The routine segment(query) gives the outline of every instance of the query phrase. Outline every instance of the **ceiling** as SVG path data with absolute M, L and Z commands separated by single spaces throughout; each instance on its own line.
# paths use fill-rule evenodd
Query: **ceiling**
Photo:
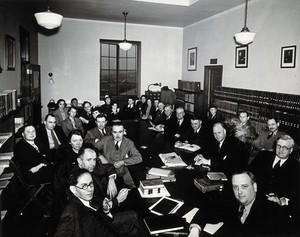
M 123 18 L 122 11 L 128 11 L 127 23 L 145 24 L 166 26 L 179 27 L 184 27 L 212 16 L 245 3 L 245 0 L 200 0 L 188 7 L 163 4 L 150 3 L 128 0 L 0 0 L 0 3 L 4 4 L 8 4 L 23 11 L 28 10 L 32 14 L 41 11 L 45 11 L 49 2 L 51 10 L 52 11 L 60 14 L 67 18 L 73 18 L 94 20 L 118 22 L 123 22 Z

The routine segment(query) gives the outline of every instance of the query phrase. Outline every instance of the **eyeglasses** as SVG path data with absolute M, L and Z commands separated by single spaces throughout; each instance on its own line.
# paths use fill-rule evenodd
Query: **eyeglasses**
M 94 188 L 94 183 L 92 182 L 89 184 L 83 184 L 82 187 L 76 186 L 74 187 L 76 187 L 83 190 L 87 190 L 89 188 L 87 187 Z
M 287 146 L 282 146 L 278 144 L 276 145 L 276 149 L 280 149 L 278 150 L 282 149 L 283 151 L 287 151 L 291 149 L 292 148 L 285 147 Z

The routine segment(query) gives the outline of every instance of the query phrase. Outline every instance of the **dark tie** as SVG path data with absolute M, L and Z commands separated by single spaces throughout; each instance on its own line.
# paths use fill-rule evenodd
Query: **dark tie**
M 273 136 L 273 132 L 272 132 L 268 134 L 267 139 L 269 139 Z
M 102 134 L 105 135 L 106 135 L 105 129 L 102 129 Z
M 238 212 L 238 217 L 241 222 L 242 222 L 242 217 L 244 213 L 245 207 L 244 205 L 240 205 Z
M 59 143 L 54 133 L 53 129 L 51 129 L 51 134 L 54 144 L 54 148 L 57 149 L 59 148 Z
M 278 171 L 280 168 L 280 159 L 275 165 L 273 169 L 274 171 Z
M 118 152 L 119 149 L 118 142 L 116 142 L 115 147 L 115 148 Z

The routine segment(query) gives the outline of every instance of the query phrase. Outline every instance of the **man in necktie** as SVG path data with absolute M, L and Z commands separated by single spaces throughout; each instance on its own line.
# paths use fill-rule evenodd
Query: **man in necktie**
M 264 131 L 260 133 L 258 137 L 254 140 L 253 145 L 253 147 L 256 152 L 257 155 L 258 151 L 267 150 L 271 151 L 274 150 L 275 147 L 274 146 L 276 142 L 277 137 L 278 138 L 285 133 L 279 130 L 280 125 L 279 121 L 275 118 L 274 117 L 270 117 L 269 119 L 268 117 L 267 123 L 268 131 Z
M 231 181 L 233 193 L 235 200 L 225 200 L 218 210 L 222 210 L 217 213 L 214 217 L 209 216 L 209 218 L 203 213 L 196 214 L 190 225 L 190 233 L 189 237 L 198 237 L 203 228 L 207 222 L 211 223 L 215 221 L 224 223 L 220 230 L 217 231 L 218 236 L 246 236 L 250 237 L 263 236 L 272 236 L 273 226 L 277 224 L 272 217 L 273 211 L 272 206 L 264 199 L 259 199 L 257 195 L 258 185 L 254 176 L 249 170 L 240 170 L 233 173 Z
M 99 158 L 110 163 L 114 165 L 117 170 L 119 176 L 123 177 L 125 183 L 130 187 L 135 187 L 133 180 L 129 171 L 127 167 L 128 166 L 134 165 L 142 162 L 142 157 L 132 141 L 124 136 L 124 125 L 120 122 L 116 122 L 112 127 L 112 135 L 103 137 L 103 138 L 95 143 L 95 147 L 99 149 L 102 155 Z
M 85 142 L 92 144 L 94 144 L 98 141 L 102 139 L 103 137 L 111 134 L 111 127 L 109 126 L 107 126 L 107 117 L 105 114 L 101 113 L 98 115 L 97 116 L 95 121 L 96 123 L 96 127 L 89 130 L 86 135 L 85 138 Z
M 59 149 L 61 145 L 63 145 L 67 143 L 67 139 L 61 127 L 60 126 L 56 126 L 56 119 L 54 115 L 50 114 L 47 114 L 45 118 L 44 122 L 39 128 L 37 131 L 37 139 L 41 141 L 46 148 L 48 149 L 47 153 L 49 154 L 51 160 L 54 161 L 56 156 L 56 152 L 58 148 Z
M 281 229 L 277 232 L 286 235 L 288 230 L 292 232 L 297 229 L 300 233 L 299 225 L 300 215 L 300 184 L 299 186 L 300 175 L 299 164 L 293 156 L 293 151 L 295 143 L 292 137 L 288 135 L 282 135 L 276 140 L 275 151 L 264 151 L 260 152 L 250 165 L 250 168 L 257 178 L 260 189 L 260 193 L 264 195 L 271 202 L 278 206 L 278 217 L 281 222 Z M 293 232 L 292 234 L 296 236 Z
M 174 135 L 175 141 L 184 139 L 187 137 L 188 133 L 191 128 L 190 120 L 185 117 L 184 107 L 177 107 L 175 111 L 177 120 L 177 125 L 176 130 Z

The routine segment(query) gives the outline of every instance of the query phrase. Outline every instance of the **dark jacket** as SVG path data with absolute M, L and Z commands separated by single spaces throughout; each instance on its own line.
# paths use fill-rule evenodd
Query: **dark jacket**
M 73 196 L 64 210 L 61 216 L 55 235 L 55 237 L 110 237 L 117 236 L 105 223 L 105 216 L 101 212 L 95 211 L 90 208 L 85 206 L 79 199 Z

